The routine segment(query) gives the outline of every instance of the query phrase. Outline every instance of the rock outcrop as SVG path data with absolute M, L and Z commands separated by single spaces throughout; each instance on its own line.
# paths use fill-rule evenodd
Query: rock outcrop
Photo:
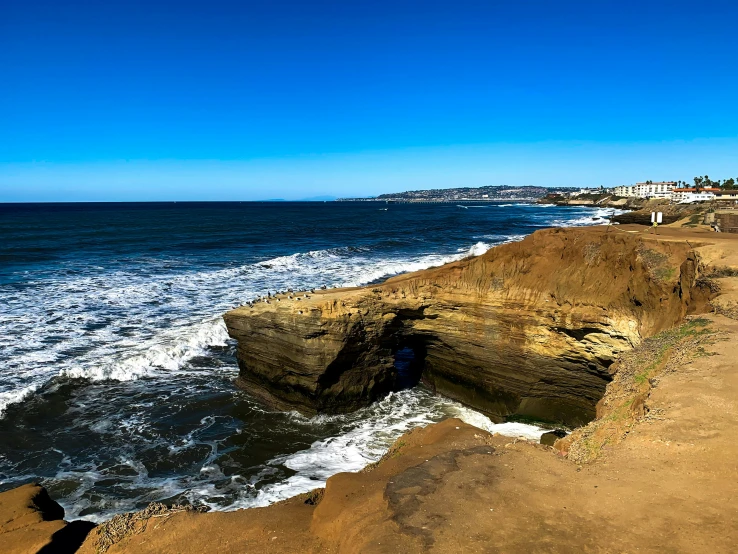
M 27 484 L 0 494 L 0 550 L 5 554 L 23 554 L 52 553 L 59 554 L 75 552 L 84 540 L 87 534 L 94 525 L 90 522 L 78 521 L 68 523 L 64 521 L 64 509 L 50 497 L 46 489 L 37 484 Z
M 238 308 L 224 315 L 229 334 L 238 341 L 239 385 L 279 409 L 296 409 L 304 413 L 352 411 L 398 388 L 409 375 L 399 376 L 395 364 L 395 353 L 410 348 L 414 354 L 410 378 L 420 379 L 439 393 L 468 404 L 498 420 L 513 415 L 534 417 L 575 425 L 590 421 L 611 377 L 610 366 L 621 352 L 679 321 L 703 293 L 696 286 L 699 262 L 691 246 L 685 242 L 646 241 L 640 236 L 603 227 L 541 230 L 519 242 L 498 246 L 481 256 L 398 277 L 372 287 L 315 292 Z

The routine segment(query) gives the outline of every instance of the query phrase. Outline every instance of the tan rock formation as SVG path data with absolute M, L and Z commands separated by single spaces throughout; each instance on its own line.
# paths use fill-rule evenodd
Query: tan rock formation
M 36 484 L 27 484 L 0 494 L 0 551 L 6 554 L 26 554 L 75 552 L 82 543 L 89 531 L 95 525 L 88 522 L 77 521 L 70 524 L 64 521 L 64 509 L 48 495 L 46 489 Z
M 369 403 L 399 386 L 393 354 L 405 346 L 414 350 L 421 379 L 438 392 L 477 408 L 497 419 L 514 414 L 578 424 L 594 418 L 595 407 L 611 377 L 609 369 L 618 354 L 679 321 L 707 292 L 695 288 L 699 263 L 689 243 L 645 241 L 641 236 L 600 228 L 540 230 L 520 242 L 497 246 L 484 255 L 419 272 L 400 276 L 373 287 L 318 292 L 296 299 L 240 307 L 224 315 L 230 335 L 238 340 L 239 384 L 279 409 L 297 409 L 305 413 L 348 411 Z

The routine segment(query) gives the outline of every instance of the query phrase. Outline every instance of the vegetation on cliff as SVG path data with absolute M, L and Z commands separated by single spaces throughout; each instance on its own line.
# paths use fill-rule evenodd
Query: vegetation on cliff
M 605 449 L 621 442 L 638 423 L 660 417 L 659 412 L 651 409 L 649 399 L 652 390 L 663 376 L 677 370 L 696 358 L 711 354 L 706 348 L 716 339 L 717 333 L 706 319 L 694 318 L 647 339 L 632 351 L 623 353 L 614 366 L 614 379 L 607 387 L 605 395 L 597 406 L 597 418 L 585 426 L 577 429 L 570 435 L 558 441 L 555 446 L 576 463 L 588 463 L 598 458 Z

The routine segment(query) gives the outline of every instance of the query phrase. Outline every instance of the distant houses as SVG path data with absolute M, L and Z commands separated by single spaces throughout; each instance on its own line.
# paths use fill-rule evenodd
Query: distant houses
M 671 199 L 672 191 L 677 187 L 677 183 L 672 181 L 664 182 L 657 182 L 648 181 L 637 183 L 631 186 L 619 186 L 614 188 L 614 195 L 622 197 L 633 197 L 646 199 L 651 198 Z
M 717 190 L 719 191 L 714 192 L 716 200 L 722 200 L 727 201 L 738 202 L 738 189 L 727 189 L 729 190 L 722 189 Z
M 676 204 L 685 204 L 717 200 L 733 202 L 738 202 L 738 190 L 727 190 L 712 186 L 687 187 L 685 182 L 675 182 L 671 181 L 657 182 L 647 181 L 629 185 L 619 186 L 612 189 L 613 194 L 619 197 L 649 199 L 664 199 Z
M 677 188 L 672 190 L 672 194 L 671 199 L 672 203 L 683 204 L 706 201 L 710 201 L 715 199 L 717 194 L 723 192 L 718 188 L 704 188 L 700 189 L 692 188 Z

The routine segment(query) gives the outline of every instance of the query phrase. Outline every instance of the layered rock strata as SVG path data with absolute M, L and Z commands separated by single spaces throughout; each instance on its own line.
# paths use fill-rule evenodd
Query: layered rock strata
M 699 262 L 689 243 L 645 241 L 641 236 L 600 227 L 540 230 L 520 242 L 497 246 L 483 255 L 415 273 L 398 276 L 376 286 L 298 294 L 300 299 L 280 295 L 279 300 L 237 308 L 224 315 L 229 334 L 238 341 L 239 385 L 278 409 L 296 409 L 307 414 L 350 411 L 369 403 L 398 388 L 400 380 L 394 362 L 397 351 L 409 348 L 414 352 L 416 376 L 439 393 L 458 400 L 500 420 L 515 414 L 577 425 L 590 420 L 611 376 L 609 368 L 619 353 L 679 321 L 704 294 L 696 285 Z

